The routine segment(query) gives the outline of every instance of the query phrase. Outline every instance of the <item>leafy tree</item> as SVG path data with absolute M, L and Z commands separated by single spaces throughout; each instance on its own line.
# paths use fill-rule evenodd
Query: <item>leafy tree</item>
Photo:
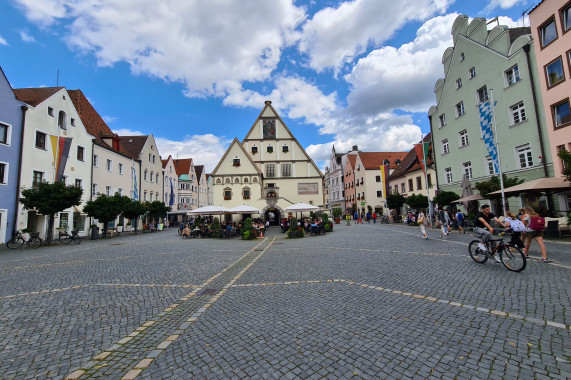
M 427 209 L 428 207 L 428 197 L 424 195 L 420 194 L 415 194 L 408 196 L 406 199 L 406 204 L 411 208 L 416 210 L 423 209 Z
M 146 212 L 146 208 L 145 205 L 138 201 L 129 200 L 131 201 L 125 204 L 122 215 L 127 218 L 135 221 L 135 234 L 137 234 L 137 227 L 138 223 L 137 222 L 138 218 Z
M 117 193 L 113 196 L 108 196 L 103 194 L 94 200 L 87 202 L 83 212 L 86 212 L 88 216 L 98 219 L 104 226 L 104 237 L 107 233 L 108 227 L 108 223 L 116 219 L 118 215 L 122 213 L 126 204 L 126 197 L 121 196 Z
M 475 183 L 475 187 L 480 193 L 484 197 L 488 194 L 492 192 L 501 190 L 501 186 L 499 176 L 492 176 L 489 180 Z M 524 180 L 521 180 L 517 177 L 508 177 L 504 174 L 502 176 L 505 189 L 506 188 L 518 185 L 524 182 Z M 501 197 L 496 197 L 498 198 L 492 199 L 496 210 L 503 210 L 502 204 Z
M 457 193 L 449 191 L 441 191 L 440 193 L 433 198 L 433 201 L 440 206 L 444 207 L 445 206 L 449 206 L 455 201 L 459 199 L 460 199 L 460 197 Z
M 405 203 L 406 201 L 406 197 L 401 194 L 397 192 L 395 193 L 389 194 L 386 199 L 388 208 L 391 209 L 400 210 Z
M 46 239 L 49 245 L 53 238 L 53 233 L 55 214 L 66 209 L 80 204 L 83 191 L 80 187 L 72 186 L 67 186 L 62 182 L 49 183 L 47 182 L 41 182 L 35 187 L 28 189 L 22 190 L 22 196 L 19 200 L 23 205 L 25 209 L 29 210 L 36 209 L 39 214 L 48 215 L 48 230 Z
M 343 213 L 342 209 L 340 208 L 334 208 L 332 211 L 333 215 L 333 218 L 340 218 Z
M 564 168 L 563 173 L 566 177 L 568 179 L 566 180 L 571 182 L 571 152 L 570 152 L 565 149 L 564 149 L 560 151 L 559 151 L 558 155 L 564 163 Z
M 151 220 L 155 222 L 155 224 L 161 220 L 166 216 L 168 211 L 170 211 L 170 207 L 166 206 L 164 202 L 158 201 L 155 201 L 151 202 L 147 202 L 145 206 L 146 206 L 148 213 L 148 214 L 151 219 Z

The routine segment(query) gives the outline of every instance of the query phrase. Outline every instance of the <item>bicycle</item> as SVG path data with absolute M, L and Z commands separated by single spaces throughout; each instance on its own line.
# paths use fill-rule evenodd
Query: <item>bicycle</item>
M 78 230 L 72 230 L 72 235 L 68 234 L 67 230 L 62 233 L 60 231 L 59 239 L 58 237 L 59 242 L 64 244 L 68 244 L 72 241 L 76 244 L 78 245 L 82 242 L 78 234 Z
M 16 235 L 6 243 L 6 246 L 11 249 L 16 249 L 21 247 L 25 244 L 32 248 L 37 248 L 41 246 L 43 240 L 39 236 L 39 232 L 33 232 L 29 234 L 30 238 L 26 238 L 19 229 Z
M 516 272 L 520 272 L 524 270 L 526 266 L 526 258 L 521 249 L 513 245 L 504 242 L 504 238 L 501 234 L 499 239 L 493 239 L 485 243 L 487 249 L 484 253 L 478 246 L 481 240 L 474 240 L 470 242 L 468 248 L 470 256 L 476 263 L 483 264 L 497 252 L 499 253 L 499 258 L 506 269 Z M 499 242 L 493 250 L 491 242 Z M 474 236 L 483 237 L 477 234 Z

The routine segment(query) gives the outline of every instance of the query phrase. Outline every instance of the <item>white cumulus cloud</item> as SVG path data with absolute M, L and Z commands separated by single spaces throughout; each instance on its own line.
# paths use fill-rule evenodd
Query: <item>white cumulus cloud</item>
M 444 75 L 441 59 L 446 48 L 453 45 L 452 38 L 450 33 L 452 24 L 458 14 L 450 14 L 445 16 L 438 16 L 427 21 L 418 29 L 415 40 L 397 48 L 389 46 L 374 50 L 365 57 L 359 60 L 351 72 L 344 77 L 351 87 L 351 92 L 348 97 L 348 112 L 355 114 L 373 115 L 380 112 L 389 112 L 395 109 L 400 109 L 410 112 L 424 112 L 436 101 L 433 90 L 435 82 Z
M 28 17 L 37 22 L 44 17 L 47 25 L 59 22 L 71 23 L 66 40 L 71 47 L 87 54 L 94 54 L 100 66 L 109 66 L 119 62 L 127 62 L 134 73 L 154 76 L 168 81 L 181 82 L 187 86 L 187 96 L 224 96 L 227 90 L 244 81 L 256 82 L 266 80 L 276 68 L 281 58 L 281 50 L 295 40 L 297 26 L 305 20 L 305 12 L 290 0 L 252 0 L 247 2 L 220 0 L 158 0 L 50 0 L 45 2 L 50 5 L 37 7 L 38 2 L 30 0 L 15 0 L 24 8 Z
M 27 43 L 35 43 L 37 42 L 35 38 L 27 32 L 25 31 L 20 31 L 20 36 L 22 40 L 23 41 Z
M 8 45 L 7 41 L 1 36 L 0 37 L 0 45 Z
M 181 141 L 177 141 L 155 136 L 155 140 L 162 159 L 166 159 L 170 155 L 174 158 L 192 158 L 195 165 L 204 165 L 206 173 L 211 173 L 216 166 L 231 142 L 224 136 L 217 136 L 210 134 L 204 135 L 187 135 Z
M 325 8 L 316 13 L 313 18 L 304 24 L 302 36 L 299 46 L 301 51 L 307 53 L 310 61 L 309 65 L 318 71 L 328 68 L 338 68 L 347 62 L 351 62 L 359 55 L 365 52 L 369 45 L 377 46 L 392 37 L 395 32 L 410 21 L 422 21 L 436 14 L 445 12 L 453 0 L 410 0 L 404 1 L 382 0 L 356 0 L 348 2 L 343 2 L 338 8 Z

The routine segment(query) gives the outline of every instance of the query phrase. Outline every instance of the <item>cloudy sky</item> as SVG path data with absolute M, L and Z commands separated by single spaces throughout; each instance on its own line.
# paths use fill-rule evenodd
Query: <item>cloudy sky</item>
M 321 168 L 325 168 L 333 143 L 339 153 L 357 144 L 362 151 L 405 151 L 428 131 L 427 110 L 435 101 L 433 87 L 438 78 L 443 77 L 441 58 L 445 49 L 452 44 L 450 33 L 452 23 L 458 14 L 491 19 L 497 16 L 502 24 L 513 26 L 530 26 L 521 16 L 535 1 L 527 0 L 355 0 L 351 1 L 307 0 L 8 0 L 2 2 L 2 23 L 0 27 L 0 64 L 13 88 L 61 85 L 71 89 L 81 89 L 115 132 L 122 134 L 154 134 L 162 156 L 191 157 L 209 171 L 213 169 L 233 138 L 243 139 L 264 105 L 264 100 L 270 100 L 299 141 Z

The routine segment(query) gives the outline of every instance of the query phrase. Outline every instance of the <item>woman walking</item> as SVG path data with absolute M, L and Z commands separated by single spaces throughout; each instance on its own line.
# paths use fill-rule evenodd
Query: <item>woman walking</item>
M 428 218 L 426 217 L 426 213 L 425 209 L 421 209 L 420 214 L 419 212 L 417 222 L 419 225 L 424 239 L 428 239 L 427 233 L 426 232 L 426 228 L 428 225 Z
M 535 239 L 539 246 L 541 251 L 542 257 L 541 261 L 545 263 L 551 262 L 547 257 L 546 250 L 543 239 L 543 231 L 539 230 L 535 230 L 531 229 L 532 219 L 538 217 L 538 215 L 533 208 L 529 206 L 524 207 L 525 214 L 521 217 L 526 227 L 526 238 L 524 251 L 524 255 L 528 258 L 528 253 L 532 240 Z

